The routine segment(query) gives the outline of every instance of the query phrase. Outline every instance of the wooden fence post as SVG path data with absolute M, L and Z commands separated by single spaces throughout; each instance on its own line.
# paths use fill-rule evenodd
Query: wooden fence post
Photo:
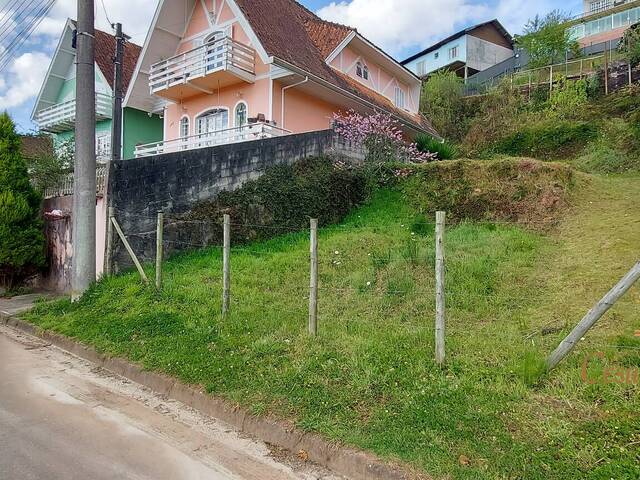
M 224 214 L 223 219 L 223 287 L 222 310 L 223 317 L 227 315 L 229 311 L 230 289 L 230 217 L 228 214 Z
M 562 359 L 567 356 L 580 340 L 587 332 L 619 298 L 623 296 L 640 277 L 640 261 L 638 261 L 624 277 L 587 313 L 571 332 L 548 357 L 546 362 L 548 371 L 555 368 Z
M 435 240 L 436 253 L 436 264 L 435 268 L 436 280 L 436 308 L 435 331 L 435 357 L 437 365 L 443 365 L 445 360 L 445 267 L 444 244 L 445 216 L 445 212 L 437 210 L 436 215 Z
M 157 221 L 156 244 L 156 287 L 159 291 L 162 287 L 162 272 L 163 250 L 163 227 L 164 223 L 162 211 L 157 211 Z
M 318 278 L 317 229 L 318 221 L 317 219 L 310 219 L 310 284 L 309 307 L 309 322 L 308 327 L 310 335 L 315 336 L 317 333 L 317 300 Z
M 148 277 L 146 275 L 139 261 L 121 229 L 115 217 L 111 217 L 111 221 L 126 249 L 133 261 L 136 267 L 144 282 L 147 284 L 149 283 Z
M 108 207 L 107 229 L 106 238 L 106 243 L 104 265 L 104 270 L 106 275 L 110 276 L 112 272 L 112 263 L 113 241 L 113 228 L 112 219 L 115 215 L 114 207 Z

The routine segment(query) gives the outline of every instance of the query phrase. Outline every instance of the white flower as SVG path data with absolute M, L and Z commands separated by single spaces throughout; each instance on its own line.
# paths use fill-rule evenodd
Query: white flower
M 369 286 L 371 285 L 371 281 L 368 281 L 366 285 Z
M 338 253 L 340 252 L 336 250 L 334 253 L 336 255 L 340 254 Z

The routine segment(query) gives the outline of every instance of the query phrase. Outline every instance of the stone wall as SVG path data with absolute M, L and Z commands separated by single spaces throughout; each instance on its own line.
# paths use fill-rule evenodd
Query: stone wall
M 349 161 L 362 161 L 364 156 L 362 151 L 352 148 L 337 138 L 331 130 L 320 131 L 170 153 L 159 155 L 111 162 L 108 177 L 108 203 L 137 256 L 142 261 L 151 261 L 155 256 L 155 236 L 157 213 L 160 209 L 169 216 L 186 212 L 199 202 L 211 199 L 224 190 L 234 190 L 247 181 L 260 177 L 267 168 L 279 164 L 291 164 L 301 159 L 326 154 L 337 155 Z M 205 227 L 187 223 L 173 224 L 165 226 L 164 238 L 171 251 L 187 249 L 206 242 L 208 235 Z M 132 263 L 121 241 L 115 236 L 109 258 L 114 272 L 130 267 Z

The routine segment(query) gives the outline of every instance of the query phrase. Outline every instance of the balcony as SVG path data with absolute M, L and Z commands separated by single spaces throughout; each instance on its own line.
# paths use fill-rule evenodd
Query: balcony
M 141 157 L 194 149 L 263 139 L 287 135 L 292 132 L 279 128 L 271 124 L 263 122 L 246 124 L 242 126 L 215 131 L 172 140 L 157 142 L 136 146 L 135 151 L 135 158 Z
M 150 70 L 149 79 L 150 92 L 171 101 L 180 101 L 204 93 L 212 94 L 216 89 L 244 82 L 251 83 L 255 82 L 255 51 L 251 48 L 226 37 L 211 43 L 206 44 L 152 65 Z
M 58 133 L 74 129 L 75 125 L 75 115 L 76 101 L 74 99 L 57 104 L 39 111 L 35 114 L 35 120 L 41 131 L 53 133 Z M 111 96 L 97 92 L 96 97 L 96 121 L 108 119 L 112 118 L 112 100 Z

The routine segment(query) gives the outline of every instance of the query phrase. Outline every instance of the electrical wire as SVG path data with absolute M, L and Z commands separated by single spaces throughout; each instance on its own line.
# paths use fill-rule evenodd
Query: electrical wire
M 16 37 L 7 48 L 0 56 L 0 72 L 3 71 L 10 62 L 14 55 L 31 35 L 36 28 L 40 25 L 55 3 L 55 0 L 49 0 L 44 4 L 30 22 L 20 31 Z

